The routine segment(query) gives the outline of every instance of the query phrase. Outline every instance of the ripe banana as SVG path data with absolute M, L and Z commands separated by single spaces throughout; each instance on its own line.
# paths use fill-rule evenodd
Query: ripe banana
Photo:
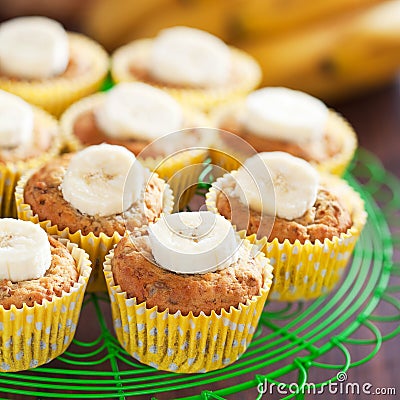
M 241 166 L 235 176 L 236 182 L 236 186 L 233 193 L 237 196 L 243 204 L 258 212 L 273 215 L 273 209 L 278 217 L 290 220 L 300 217 L 315 203 L 319 184 L 319 176 L 316 170 L 306 161 L 283 152 L 263 152 L 255 155 L 247 160 L 242 167 Z
M 157 264 L 161 267 L 174 272 L 188 274 L 206 273 L 225 268 L 237 261 L 240 241 L 236 236 L 231 223 L 223 217 L 209 212 L 183 212 L 163 216 L 156 222 L 149 226 L 149 237 L 152 253 Z
M 149 67 L 152 74 L 161 81 L 173 84 L 186 85 L 198 87 L 210 87 L 224 85 L 229 75 L 231 62 L 229 47 L 220 39 L 204 31 L 182 26 L 175 27 L 162 30 L 155 38 L 151 47 Z
M 246 38 L 254 38 L 267 35 L 272 36 L 283 34 L 298 28 L 303 28 L 311 23 L 321 21 L 338 15 L 365 9 L 385 0 L 292 0 L 283 2 L 280 0 L 253 0 L 242 2 L 239 12 L 235 14 L 235 24 L 238 34 Z
M 105 46 L 108 50 L 112 50 L 121 45 L 126 43 L 130 40 L 132 32 L 138 26 L 151 21 L 152 15 L 162 12 L 164 19 L 168 14 L 168 8 L 176 3 L 176 0 L 153 0 L 139 1 L 115 0 L 111 1 L 107 0 L 96 0 L 91 8 L 90 4 L 87 12 L 82 14 L 81 19 L 81 23 L 86 33 Z
M 99 106 L 95 112 L 96 121 L 101 128 L 108 136 L 123 139 L 135 139 L 152 141 L 168 133 L 177 131 L 181 129 L 183 125 L 183 114 L 182 109 L 175 99 L 165 92 L 146 84 L 136 82 L 134 83 L 120 83 L 110 90 L 106 95 L 105 101 Z
M 69 43 L 67 34 L 61 24 L 56 21 L 43 17 L 19 17 L 3 23 L 0 26 L 0 50 L 1 70 L 6 74 L 12 77 L 16 77 L 28 79 L 37 79 L 48 78 L 60 74 L 64 72 L 69 62 Z
M 27 144 L 31 143 L 33 135 L 34 119 L 34 114 L 30 105 L 19 97 L 10 93 L 0 90 L 0 148 L 3 148 L 7 149 L 16 147 L 23 143 Z
M 61 187 L 63 198 L 83 214 L 106 216 L 122 213 L 137 201 L 143 189 L 144 181 L 143 168 L 132 153 L 124 147 L 104 144 L 88 147 L 72 156 L 64 177 Z
M 270 87 L 257 90 L 248 95 L 245 101 L 245 111 L 241 123 L 253 133 L 263 137 L 270 137 L 275 139 L 291 141 L 303 143 L 321 139 L 324 133 L 328 118 L 328 108 L 319 100 L 305 93 L 284 88 L 276 87 Z
M 5 218 L 0 220 L 0 279 L 4 279 L 16 282 L 39 278 L 43 276 L 51 265 L 51 249 L 47 234 L 39 225 L 26 221 Z
M 364 91 L 387 82 L 395 76 L 399 69 L 400 63 L 400 32 L 398 28 L 400 24 L 399 0 L 386 2 L 370 9 L 324 21 L 278 37 L 257 37 L 242 43 L 241 47 L 256 58 L 265 72 L 263 82 L 267 86 L 283 86 L 304 91 L 328 101 L 337 100 L 346 96 Z

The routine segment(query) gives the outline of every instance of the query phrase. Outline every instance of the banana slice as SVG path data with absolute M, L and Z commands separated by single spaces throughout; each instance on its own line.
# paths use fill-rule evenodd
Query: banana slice
M 207 32 L 192 28 L 181 26 L 174 27 L 162 30 L 154 40 L 151 51 L 149 65 L 149 70 L 153 76 L 163 82 L 172 84 L 202 87 L 208 87 L 217 86 L 225 84 L 229 76 L 231 67 L 231 60 L 230 51 L 223 41 Z
M 264 152 L 256 155 L 248 159 L 235 175 L 236 183 L 234 194 L 237 195 L 242 203 L 259 212 L 273 215 L 275 209 L 275 213 L 278 217 L 292 220 L 302 216 L 307 210 L 313 206 L 316 200 L 319 183 L 319 176 L 317 172 L 309 163 L 304 160 L 283 152 Z
M 61 186 L 63 196 L 71 205 L 84 214 L 104 216 L 119 214 L 127 210 L 140 197 L 144 184 L 144 173 L 143 168 L 132 153 L 122 146 L 102 144 L 101 145 L 91 146 L 75 154 L 70 161 Z
M 61 24 L 56 21 L 43 17 L 19 17 L 3 23 L 0 26 L 0 68 L 6 75 L 28 79 L 39 79 L 48 78 L 62 73 L 66 70 L 69 60 L 69 47 L 68 36 Z
M 108 136 L 121 139 L 135 139 L 152 141 L 168 133 L 180 130 L 183 124 L 183 114 L 181 106 L 169 95 L 164 91 L 142 83 L 120 83 L 108 92 L 104 103 L 99 107 L 95 113 L 96 121 L 100 127 Z
M 10 93 L 0 90 L 0 148 L 13 148 L 23 144 L 29 145 L 33 139 L 34 115 L 32 108 L 29 104 L 20 98 Z
M 153 256 L 159 266 L 173 272 L 185 274 L 201 274 L 225 268 L 237 261 L 240 241 L 236 236 L 232 226 L 225 218 L 207 211 L 208 212 L 182 212 L 164 216 L 149 226 L 149 239 Z
M 0 220 L 0 279 L 6 279 L 15 282 L 23 281 L 43 277 L 51 264 L 51 249 L 47 234 L 39 225 L 26 221 L 5 218 Z
M 276 139 L 299 143 L 306 143 L 315 140 L 320 141 L 325 131 L 328 118 L 328 109 L 323 102 L 314 97 L 302 92 L 280 87 L 270 87 L 257 90 L 248 95 L 246 99 L 245 110 L 241 122 L 249 131 L 257 135 Z

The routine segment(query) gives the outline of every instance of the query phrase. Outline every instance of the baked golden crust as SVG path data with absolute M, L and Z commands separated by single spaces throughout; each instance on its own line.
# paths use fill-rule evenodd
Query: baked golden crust
M 123 235 L 127 226 L 131 229 L 145 225 L 155 220 L 163 210 L 163 197 L 165 186 L 165 182 L 153 174 L 146 186 L 144 196 L 144 208 L 142 203 L 134 203 L 125 213 L 108 216 L 92 216 L 81 213 L 64 199 L 60 187 L 70 159 L 73 154 L 66 154 L 58 158 L 52 160 L 32 175 L 25 186 L 24 193 L 24 202 L 30 205 L 34 214 L 39 215 L 39 221 L 50 220 L 53 225 L 57 225 L 60 231 L 68 227 L 71 233 L 81 230 L 83 235 L 87 235 L 91 232 L 98 237 L 102 232 L 108 236 L 112 236 L 116 232 Z
M 167 309 L 172 313 L 180 311 L 184 316 L 191 312 L 195 315 L 199 315 L 201 311 L 208 315 L 213 311 L 219 314 L 223 308 L 228 311 L 231 306 L 236 307 L 241 303 L 245 303 L 254 296 L 258 295 L 265 282 L 267 273 L 266 268 L 262 263 L 250 256 L 249 251 L 242 248 L 238 262 L 223 270 L 202 274 L 179 274 L 171 272 L 159 267 L 154 261 L 146 245 L 138 252 L 138 246 L 133 244 L 129 237 L 124 237 L 115 248 L 111 265 L 115 283 L 121 286 L 122 291 L 126 292 L 129 298 L 135 297 L 138 303 L 145 302 L 148 309 L 157 306 L 159 313 Z
M 336 196 L 326 188 L 320 187 L 317 194 L 317 198 L 313 207 L 306 211 L 304 215 L 293 220 L 288 220 L 277 217 L 262 217 L 261 214 L 253 210 L 248 210 L 245 206 L 241 204 L 238 197 L 229 196 L 230 191 L 224 188 L 224 193 L 220 192 L 217 197 L 217 208 L 220 214 L 231 221 L 239 230 L 246 229 L 248 235 L 257 234 L 258 238 L 267 236 L 271 242 L 275 237 L 282 243 L 287 238 L 292 244 L 297 240 L 304 244 L 307 239 L 313 243 L 317 240 L 324 242 L 325 239 L 331 239 L 336 236 L 339 237 L 341 233 L 347 232 L 352 226 L 352 220 L 350 214 L 340 203 Z M 248 226 L 241 226 L 243 219 Z M 245 218 L 240 218 L 245 214 Z
M 36 303 L 41 304 L 44 299 L 51 301 L 54 296 L 61 297 L 63 292 L 69 292 L 71 288 L 79 279 L 79 273 L 73 258 L 65 246 L 53 238 L 49 236 L 52 258 L 51 265 L 43 277 L 14 283 L 6 279 L 0 280 L 0 305 L 5 309 L 9 309 L 13 305 L 18 308 L 22 308 L 24 303 L 30 307 Z
M 341 142 L 337 140 L 337 136 L 334 129 L 335 125 L 331 120 L 334 113 L 330 112 L 327 126 L 321 142 L 308 143 L 304 145 L 292 142 L 265 137 L 254 134 L 246 129 L 240 122 L 237 114 L 226 114 L 219 123 L 218 128 L 233 133 L 237 135 L 246 141 L 258 152 L 283 151 L 304 159 L 310 162 L 321 162 L 338 154 L 342 149 Z

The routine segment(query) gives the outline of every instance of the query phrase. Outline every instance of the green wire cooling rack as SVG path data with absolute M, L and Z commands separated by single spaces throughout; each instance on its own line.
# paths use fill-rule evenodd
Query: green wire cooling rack
M 382 342 L 400 334 L 400 254 L 399 250 L 400 238 L 400 183 L 395 177 L 387 173 L 376 158 L 364 150 L 359 150 L 346 178 L 364 197 L 369 219 L 357 245 L 352 262 L 341 282 L 333 293 L 311 302 L 286 304 L 271 302 L 267 304 L 252 342 L 246 353 L 238 361 L 222 370 L 202 374 L 186 375 L 162 372 L 138 363 L 119 346 L 112 329 L 108 298 L 106 294 L 87 294 L 75 338 L 68 351 L 47 365 L 25 372 L 0 374 L 0 392 L 12 398 L 27 396 L 38 398 L 100 398 L 189 399 L 262 398 L 255 388 L 262 382 L 285 382 L 292 377 L 298 385 L 320 379 L 317 387 L 335 381 L 338 371 L 346 371 L 369 360 L 378 352 Z M 340 353 L 334 358 L 343 360 L 340 365 L 329 364 L 329 357 L 333 352 Z M 88 337 L 87 329 L 84 338 L 80 333 L 83 324 L 90 324 L 92 337 Z M 379 313 L 386 302 L 385 315 Z M 354 360 L 354 354 L 360 355 L 360 348 L 365 351 Z M 284 398 L 296 397 L 292 392 Z

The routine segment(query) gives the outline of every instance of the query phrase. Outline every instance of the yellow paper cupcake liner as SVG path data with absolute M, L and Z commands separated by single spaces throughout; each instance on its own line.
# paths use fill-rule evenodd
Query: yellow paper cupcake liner
M 329 173 L 340 176 L 344 174 L 354 155 L 358 145 L 357 136 L 353 128 L 348 121 L 339 114 L 333 110 L 330 110 L 329 124 L 331 128 L 332 132 L 339 141 L 342 147 L 340 152 L 330 158 L 325 159 L 324 161 L 314 165 L 318 170 L 325 173 Z
M 157 173 L 163 179 L 168 182 L 173 192 L 175 200 L 174 212 L 184 209 L 185 206 L 189 204 L 196 191 L 200 175 L 205 168 L 204 163 L 208 156 L 208 150 L 203 149 L 197 150 L 189 150 L 180 152 L 166 159 L 162 157 L 154 158 L 148 157 L 144 159 L 139 158 L 144 166 Z
M 286 240 L 281 244 L 276 238 L 270 242 L 266 236 L 258 240 L 255 234 L 247 236 L 245 230 L 239 232 L 240 236 L 245 236 L 250 242 L 258 246 L 270 261 L 274 268 L 274 282 L 271 289 L 270 300 L 292 301 L 313 299 L 330 292 L 339 280 L 344 272 L 360 234 L 366 222 L 367 215 L 364 209 L 364 204 L 359 195 L 342 180 L 334 176 L 322 175 L 322 179 L 346 207 L 352 217 L 353 225 L 346 233 L 342 233 L 339 237 L 335 237 L 331 240 L 325 239 L 323 243 L 318 240 L 314 243 L 307 241 L 303 244 L 296 240 L 293 244 Z M 223 187 L 223 183 L 229 174 L 226 174 L 213 185 L 206 196 L 207 209 L 212 212 L 219 213 L 217 207 L 218 187 Z
M 84 113 L 94 109 L 102 103 L 105 99 L 106 93 L 100 92 L 83 98 L 75 102 L 66 109 L 63 113 L 60 118 L 60 126 L 62 133 L 67 140 L 66 152 L 73 152 L 78 151 L 85 147 L 74 134 L 74 124 L 77 118 Z
M 216 165 L 226 172 L 230 172 L 239 168 L 243 165 L 246 159 L 244 156 L 238 153 L 233 150 L 226 148 L 223 150 L 213 148 L 208 151 L 210 156 L 212 165 Z M 253 154 L 256 154 L 255 150 Z
M 14 194 L 16 185 L 22 174 L 29 170 L 37 168 L 56 155 L 60 153 L 63 142 L 62 135 L 58 135 L 54 137 L 53 142 L 49 150 L 37 157 L 24 161 L 10 162 L 2 163 L 0 159 L 0 218 L 9 217 L 16 218 L 17 214 Z M 39 124 L 53 125 L 57 127 L 58 123 L 53 117 L 44 111 L 36 107 L 33 107 L 34 115 Z
M 168 92 L 183 104 L 192 106 L 207 111 L 217 105 L 233 101 L 245 95 L 254 89 L 260 84 L 262 75 L 261 69 L 255 59 L 246 53 L 238 49 L 231 47 L 231 52 L 232 62 L 237 70 L 235 74 L 237 78 L 229 85 L 217 88 L 203 89 L 193 89 L 175 88 L 158 84 L 152 83 L 151 84 Z M 116 50 L 112 57 L 111 64 L 111 73 L 113 80 L 117 83 L 122 82 L 139 80 L 129 71 L 129 67 L 139 61 L 140 63 L 145 65 L 148 57 L 153 39 L 141 39 L 135 41 Z
M 76 262 L 80 277 L 68 293 L 63 292 L 60 297 L 56 296 L 50 301 L 45 299 L 41 305 L 36 303 L 31 308 L 24 304 L 23 308 L 19 309 L 14 306 L 7 310 L 0 306 L 0 371 L 5 372 L 19 371 L 37 367 L 52 360 L 64 352 L 70 344 L 74 336 L 78 321 L 86 287 L 91 273 L 90 262 L 86 253 L 75 245 L 65 240 L 59 239 L 67 248 Z
M 24 202 L 24 189 L 28 180 L 35 170 L 31 170 L 22 176 L 17 185 L 15 192 L 15 197 L 16 201 L 18 218 L 26 221 L 30 221 L 41 226 L 48 234 L 65 238 L 74 243 L 87 252 L 92 263 L 93 270 L 88 287 L 88 292 L 102 291 L 106 290 L 103 273 L 102 272 L 102 267 L 106 254 L 121 240 L 122 236 L 116 231 L 111 237 L 101 232 L 99 236 L 94 235 L 92 232 L 84 236 L 80 230 L 72 234 L 68 227 L 63 230 L 59 230 L 57 225 L 55 225 L 49 220 L 40 221 L 38 215 L 33 213 L 32 207 Z M 163 213 L 171 213 L 173 208 L 173 196 L 172 191 L 168 189 L 164 191 L 164 200 Z
M 23 98 L 27 101 L 44 109 L 56 116 L 58 116 L 71 104 L 77 100 L 98 90 L 104 80 L 108 71 L 109 63 L 108 55 L 102 47 L 92 40 L 82 35 L 75 33 L 68 33 L 71 55 L 77 59 L 80 63 L 85 64 L 74 76 L 62 76 L 40 81 L 15 80 L 2 76 L 0 78 L 0 88 L 15 94 Z
M 208 316 L 202 313 L 197 317 L 190 313 L 184 317 L 179 311 L 173 315 L 166 310 L 158 313 L 157 307 L 147 308 L 145 302 L 137 304 L 135 298 L 127 298 L 126 292 L 122 292 L 120 286 L 115 285 L 111 268 L 111 262 L 113 255 L 112 250 L 104 262 L 104 272 L 111 301 L 113 323 L 117 337 L 122 347 L 133 357 L 143 363 L 158 369 L 180 373 L 202 373 L 222 368 L 234 362 L 245 352 L 253 337 L 268 294 L 272 278 L 271 272 L 267 275 L 264 287 L 261 291 L 259 296 L 255 296 L 245 304 L 240 304 L 237 308 L 231 307 L 229 311 L 222 310 L 220 314 L 213 312 Z M 265 258 L 260 252 L 259 257 Z

